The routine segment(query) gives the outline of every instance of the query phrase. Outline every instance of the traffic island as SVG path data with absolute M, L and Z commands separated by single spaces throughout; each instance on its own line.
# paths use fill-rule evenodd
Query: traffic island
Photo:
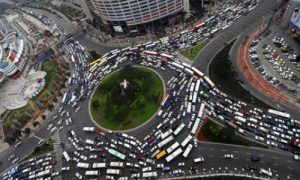
M 98 85 L 93 94 L 90 101 L 90 112 L 93 120 L 100 126 L 105 129 L 116 131 L 126 131 L 140 126 L 153 117 L 159 108 L 161 102 L 164 95 L 164 88 L 163 81 L 157 73 L 150 69 L 142 67 L 125 66 L 109 75 Z

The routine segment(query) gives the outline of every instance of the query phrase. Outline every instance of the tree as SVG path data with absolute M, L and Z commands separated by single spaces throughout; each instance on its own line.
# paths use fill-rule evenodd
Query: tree
M 19 130 L 17 130 L 13 132 L 12 137 L 14 139 L 18 139 L 21 135 L 21 131 Z
M 34 127 L 38 126 L 40 123 L 38 121 L 34 121 L 33 124 Z
M 224 127 L 226 128 L 222 128 L 218 135 L 221 139 L 225 140 L 229 140 L 234 136 L 234 132 L 232 128 L 228 127 Z
M 31 131 L 31 129 L 27 127 L 26 129 L 25 127 L 24 133 L 27 135 L 29 135 Z
M 50 31 L 49 30 L 45 30 L 44 32 L 44 36 L 51 37 L 52 35 Z
M 97 100 L 96 100 L 92 102 L 92 105 L 93 109 L 98 109 L 100 105 L 99 101 Z
M 53 104 L 49 104 L 48 106 L 48 110 L 52 111 L 51 110 L 55 107 L 54 106 Z M 55 98 L 54 97 L 54 99 L 55 99 Z M 53 99 L 53 101 L 54 101 L 54 100 Z
M 44 121 L 46 118 L 46 116 L 45 115 L 41 115 L 41 117 Z

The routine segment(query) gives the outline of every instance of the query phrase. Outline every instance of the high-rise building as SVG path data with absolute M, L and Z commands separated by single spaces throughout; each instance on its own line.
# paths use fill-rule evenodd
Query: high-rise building
M 178 16 L 183 16 L 189 14 L 189 0 L 89 0 L 93 7 L 91 8 L 97 16 L 99 16 L 102 21 L 102 23 L 109 27 L 116 32 L 120 33 L 127 32 L 133 32 L 142 30 L 146 30 L 146 27 L 158 23 L 162 23 L 166 24 L 169 20 Z

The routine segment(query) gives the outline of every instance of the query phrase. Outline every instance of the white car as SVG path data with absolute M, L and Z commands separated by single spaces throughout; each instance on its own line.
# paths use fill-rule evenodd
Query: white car
M 181 167 L 185 166 L 185 163 L 183 162 L 181 162 L 177 164 L 179 165 L 177 166 Z
M 296 155 L 295 153 L 294 158 L 294 160 L 300 161 L 300 155 Z
M 233 154 L 224 154 L 224 158 L 229 159 L 233 159 L 234 158 Z
M 82 179 L 83 177 L 80 173 L 76 172 L 75 175 L 78 179 Z
M 64 167 L 63 168 L 62 166 L 61 171 L 69 171 L 70 169 L 70 167 L 68 166 Z

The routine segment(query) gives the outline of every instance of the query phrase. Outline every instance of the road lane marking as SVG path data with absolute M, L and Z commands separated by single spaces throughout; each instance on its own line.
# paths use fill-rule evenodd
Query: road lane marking
M 253 153 L 248 152 L 245 154 L 249 155 Z
M 214 157 L 214 155 L 209 155 L 210 158 Z
M 215 148 L 211 148 L 209 149 L 213 151 L 214 149 Z

